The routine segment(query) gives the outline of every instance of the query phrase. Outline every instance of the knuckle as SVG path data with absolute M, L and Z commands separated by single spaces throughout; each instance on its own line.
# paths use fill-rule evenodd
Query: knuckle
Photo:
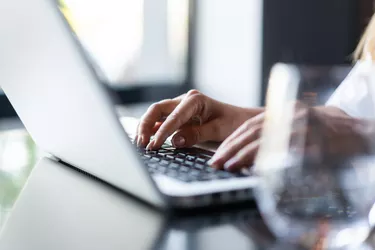
M 159 107 L 166 104 L 170 103 L 170 102 L 174 100 L 171 99 L 165 99 L 156 103 L 155 104 L 159 106 Z
M 146 132 L 148 128 L 150 123 L 149 122 L 148 120 L 142 120 L 139 124 L 138 129 L 136 129 L 140 132 L 138 133 L 144 133 Z
M 253 120 L 251 119 L 250 119 L 246 121 L 243 126 L 244 126 L 245 129 L 248 130 L 252 128 L 254 124 Z
M 197 103 L 199 103 L 202 98 L 202 95 L 200 94 L 197 94 L 189 96 L 189 98 L 192 102 Z
M 179 114 L 177 113 L 173 113 L 168 116 L 168 120 L 172 122 L 172 123 L 181 124 L 182 120 Z
M 252 129 L 253 133 L 257 135 L 261 135 L 260 134 L 262 130 L 262 126 L 258 125 L 257 126 L 253 126 Z
M 251 159 L 254 153 L 255 149 L 252 145 L 248 145 L 248 146 L 244 148 L 237 153 L 237 157 L 243 160 L 243 161 L 247 161 L 247 160 Z
M 141 128 L 148 125 L 150 122 L 150 120 L 146 118 L 145 118 L 141 120 L 139 124 L 139 128 Z
M 188 97 L 189 101 L 190 102 L 194 104 L 194 107 L 198 110 L 196 111 L 201 111 L 203 109 L 204 103 L 204 95 L 200 93 L 196 94 L 195 94 Z
M 191 90 L 190 89 L 187 93 L 187 96 L 191 96 L 201 94 L 198 90 L 194 89 Z
M 149 111 L 152 112 L 158 111 L 160 107 L 160 104 L 158 103 L 154 103 L 149 107 Z

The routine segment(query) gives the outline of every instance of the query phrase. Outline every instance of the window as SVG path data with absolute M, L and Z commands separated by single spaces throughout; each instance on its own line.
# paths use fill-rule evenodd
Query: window
M 67 19 L 103 80 L 115 86 L 170 83 L 168 84 L 177 84 L 185 82 L 187 72 L 189 0 L 64 0 L 59 0 L 60 8 Z
M 122 104 L 126 104 L 142 102 L 151 102 L 162 99 L 175 97 L 187 91 L 192 85 L 192 46 L 190 42 L 194 33 L 194 16 L 195 0 L 48 0 L 56 3 L 72 28 L 101 80 L 108 85 L 110 92 L 114 93 L 115 101 Z M 0 90 L 0 117 L 12 117 L 17 115 L 6 97 Z

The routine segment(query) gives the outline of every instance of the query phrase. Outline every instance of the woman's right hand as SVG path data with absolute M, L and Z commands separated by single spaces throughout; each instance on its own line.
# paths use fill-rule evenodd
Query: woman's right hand
M 161 101 L 150 106 L 146 113 L 141 117 L 136 134 L 136 141 L 138 146 L 143 147 L 147 147 L 147 149 L 156 149 L 160 148 L 167 138 L 173 134 L 172 143 L 177 148 L 190 147 L 195 144 L 207 141 L 213 141 L 220 142 L 225 139 L 245 121 L 263 111 L 263 109 L 247 109 L 234 106 L 217 101 L 204 95 L 196 90 L 192 90 L 187 93 L 176 98 Z M 150 137 L 154 135 L 154 139 L 150 141 Z

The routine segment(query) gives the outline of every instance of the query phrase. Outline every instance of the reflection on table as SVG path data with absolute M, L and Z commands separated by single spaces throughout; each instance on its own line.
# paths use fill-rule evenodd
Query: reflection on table
M 257 249 L 256 245 L 241 227 L 244 221 L 255 218 L 259 219 L 253 205 L 244 208 L 233 210 L 219 210 L 215 209 L 209 212 L 182 214 L 158 211 L 136 200 L 113 188 L 71 168 L 44 157 L 37 165 L 29 179 L 0 234 L 0 249 L 21 250 L 25 249 L 84 250 L 109 249 L 114 250 L 119 249 L 168 249 L 172 250 L 181 249 L 227 249 L 232 246 L 236 249 Z
M 73 250 L 98 249 L 202 249 L 206 250 L 233 249 L 262 249 L 271 250 L 300 249 L 277 240 L 268 228 L 253 205 L 244 205 L 228 208 L 214 208 L 203 213 L 197 212 L 186 214 L 164 213 L 151 208 L 106 185 L 62 164 L 49 159 L 39 150 L 24 129 L 16 126 L 5 129 L 0 121 L 0 201 L 0 249 L 22 250 L 27 249 L 69 249 Z M 368 240 L 368 244 L 354 250 L 375 249 L 373 234 Z M 311 250 L 319 250 L 325 248 L 315 248 Z
M 278 241 L 270 231 L 255 208 L 253 204 L 243 204 L 238 206 L 215 208 L 203 211 L 195 211 L 187 213 L 163 212 L 152 208 L 103 183 L 93 179 L 88 176 L 62 164 L 43 157 L 38 163 L 29 179 L 0 234 L 0 249 L 21 250 L 25 249 L 84 250 L 109 249 L 114 250 L 119 249 L 150 249 L 185 250 L 192 249 L 213 250 L 227 249 L 252 250 L 263 249 L 268 250 L 303 249 Z M 366 244 L 354 250 L 375 249 Z M 314 248 L 318 250 L 325 248 Z
M 39 151 L 29 135 L 23 128 L 15 128 L 7 129 L 0 131 L 0 230 L 8 214 L 15 202 L 19 194 L 26 182 L 38 158 L 42 157 L 42 153 Z

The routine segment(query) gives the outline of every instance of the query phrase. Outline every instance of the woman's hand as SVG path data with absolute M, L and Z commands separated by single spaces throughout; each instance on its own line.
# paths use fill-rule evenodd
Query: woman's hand
M 302 154 L 318 157 L 340 157 L 358 154 L 366 154 L 370 152 L 371 148 L 370 142 L 368 138 L 372 138 L 375 134 L 375 128 L 374 123 L 350 117 L 339 109 L 331 107 L 323 107 L 309 108 L 297 102 L 292 123 L 292 129 L 290 139 L 290 148 L 302 136 L 305 142 L 300 151 Z M 211 160 L 210 163 L 213 167 L 230 171 L 236 171 L 244 167 L 252 166 L 260 145 L 260 138 L 264 122 L 265 114 L 263 113 L 248 120 L 223 142 Z M 275 140 L 277 140 L 277 134 L 275 134 Z M 272 151 L 269 156 L 272 157 Z
M 212 158 L 209 163 L 213 167 L 219 169 L 223 168 L 229 171 L 236 171 L 244 167 L 250 166 L 253 162 L 258 151 L 259 145 L 259 138 L 260 138 L 264 120 L 264 113 L 261 113 L 256 116 L 250 119 L 245 122 L 232 134 L 222 143 Z
M 195 144 L 207 141 L 212 141 L 221 142 L 226 138 L 244 122 L 251 117 L 262 112 L 264 109 L 246 109 L 219 102 L 204 95 L 195 89 L 188 92 L 188 93 L 173 99 L 166 100 L 153 104 L 142 117 L 138 126 L 136 136 L 137 145 L 149 149 L 156 149 L 160 148 L 167 138 L 173 134 L 172 142 L 174 146 L 178 148 L 185 147 L 190 147 Z M 154 139 L 150 141 L 150 137 L 154 135 Z

